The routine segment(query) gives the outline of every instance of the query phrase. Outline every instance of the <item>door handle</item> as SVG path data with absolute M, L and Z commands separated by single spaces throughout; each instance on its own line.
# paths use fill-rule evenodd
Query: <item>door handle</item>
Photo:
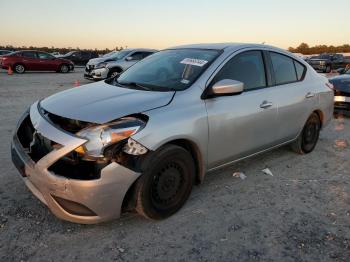
M 261 108 L 265 109 L 270 107 L 274 104 L 271 102 L 267 101 L 263 101 L 261 105 L 260 103 L 260 108 Z
M 311 98 L 315 96 L 315 94 L 311 92 L 308 92 L 305 96 L 305 98 Z

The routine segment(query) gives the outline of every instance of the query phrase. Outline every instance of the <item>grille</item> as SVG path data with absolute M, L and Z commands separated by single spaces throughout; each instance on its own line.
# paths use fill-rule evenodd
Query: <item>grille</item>
M 36 162 L 53 150 L 55 146 L 59 146 L 56 143 L 46 138 L 40 134 L 36 132 L 31 122 L 29 114 L 23 121 L 20 125 L 17 131 L 17 136 L 22 146 L 33 161 Z

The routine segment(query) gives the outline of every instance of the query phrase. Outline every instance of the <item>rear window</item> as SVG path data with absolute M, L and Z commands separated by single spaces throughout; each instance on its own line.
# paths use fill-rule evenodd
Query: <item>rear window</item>
M 277 85 L 290 83 L 298 81 L 299 79 L 298 80 L 296 69 L 294 65 L 294 59 L 284 55 L 272 52 L 270 52 L 271 58 L 272 63 L 275 75 L 275 80 Z

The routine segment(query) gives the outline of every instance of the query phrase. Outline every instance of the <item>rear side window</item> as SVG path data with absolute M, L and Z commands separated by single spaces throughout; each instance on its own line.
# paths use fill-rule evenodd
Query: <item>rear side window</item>
M 22 52 L 22 57 L 33 58 L 37 58 L 36 52 Z
M 306 70 L 305 66 L 298 62 L 294 60 L 295 69 L 297 74 L 297 77 L 298 81 L 302 80 L 302 79 L 304 75 L 305 70 Z
M 272 63 L 275 75 L 276 85 L 283 84 L 289 83 L 297 81 L 297 77 L 296 72 L 294 65 L 294 61 L 293 59 L 281 54 L 270 52 L 271 58 Z
M 240 81 L 244 83 L 244 90 L 251 90 L 263 87 L 266 87 L 266 77 L 264 63 L 261 51 L 248 51 L 242 53 L 235 56 L 223 66 L 223 67 L 215 77 L 212 83 L 215 83 L 221 80 L 226 79 L 230 79 Z

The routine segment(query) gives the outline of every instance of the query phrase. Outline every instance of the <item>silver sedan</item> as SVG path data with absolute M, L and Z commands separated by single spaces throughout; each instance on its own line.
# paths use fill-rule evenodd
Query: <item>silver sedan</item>
M 290 144 L 293 150 L 301 154 L 310 153 L 315 148 L 321 129 L 329 123 L 333 114 L 333 87 L 324 76 L 319 75 L 305 62 L 287 51 L 264 45 L 244 44 L 201 44 L 169 48 L 149 56 L 114 78 L 61 92 L 35 103 L 22 115 L 14 134 L 12 144 L 12 158 L 28 188 L 60 218 L 79 223 L 95 223 L 118 218 L 123 210 L 135 210 L 145 217 L 153 219 L 163 219 L 173 214 L 181 208 L 189 196 L 193 185 L 202 182 L 206 173 L 228 166 L 235 162 L 283 145 Z

